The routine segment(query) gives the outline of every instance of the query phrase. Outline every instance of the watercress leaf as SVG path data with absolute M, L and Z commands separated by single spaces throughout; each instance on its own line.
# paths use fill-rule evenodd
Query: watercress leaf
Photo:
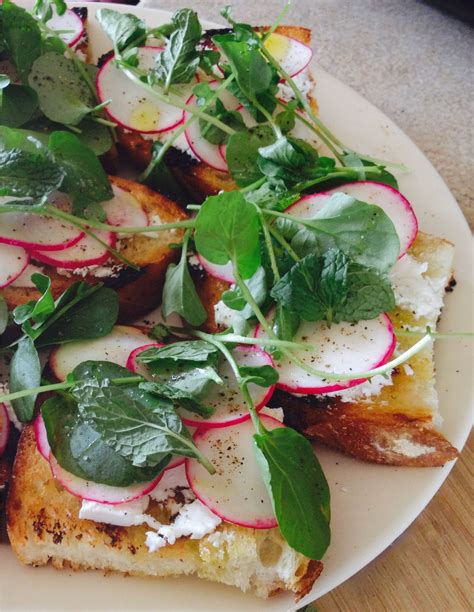
M 54 161 L 42 142 L 34 135 L 22 130 L 16 130 L 0 125 L 0 196 L 11 196 L 21 198 L 29 198 L 22 204 L 27 204 L 34 200 L 45 196 L 60 186 L 63 178 L 63 171 L 58 164 Z
M 14 65 L 17 72 L 24 84 L 28 84 L 28 79 L 33 63 L 41 54 L 41 33 L 38 24 L 32 15 L 27 11 L 9 0 L 3 2 L 2 18 L 3 24 L 3 34 L 9 56 Z
M 2 90 L 0 86 L 0 125 L 2 125 L 13 128 L 21 127 L 33 117 L 38 107 L 38 100 L 36 94 L 30 87 L 12 83 Z
M 188 267 L 186 243 L 183 249 L 181 258 L 178 264 L 171 263 L 168 267 L 163 291 L 162 306 L 163 315 L 165 319 L 173 313 L 180 315 L 192 326 L 200 326 L 207 318 L 207 313 L 198 295 Z
M 279 528 L 284 538 L 293 549 L 312 559 L 321 559 L 330 543 L 330 494 L 328 484 L 310 443 L 301 435 L 291 428 L 283 427 L 254 435 L 256 455 L 264 473 L 268 475 L 266 482 L 272 501 Z
M 358 201 L 353 198 L 342 193 L 336 193 L 309 223 L 310 228 L 316 232 L 317 242 L 322 252 L 332 247 L 339 248 L 354 259 L 357 263 L 374 268 L 383 273 L 388 271 L 397 260 L 400 252 L 400 245 L 398 235 L 392 222 L 388 216 L 381 208 Z
M 163 85 L 166 91 L 172 83 L 189 83 L 194 76 L 199 65 L 199 55 L 196 47 L 202 35 L 202 29 L 197 14 L 190 9 L 181 9 L 173 15 L 172 22 L 175 28 L 169 37 L 162 52 L 156 56 L 154 74 L 157 81 Z
M 113 142 L 110 129 L 106 126 L 100 124 L 86 117 L 77 126 L 80 132 L 77 137 L 83 144 L 94 152 L 98 156 L 102 155 L 110 150 L 113 144 Z
M 109 9 L 99 9 L 96 14 L 97 19 L 105 33 L 111 40 L 115 49 L 121 51 L 132 44 L 138 46 L 144 43 L 146 39 L 146 25 L 143 20 L 130 13 L 122 13 Z
M 139 353 L 137 357 L 137 362 L 146 364 L 155 363 L 160 361 L 164 362 L 166 368 L 170 364 L 182 362 L 203 363 L 207 363 L 211 357 L 214 364 L 217 360 L 218 354 L 218 349 L 210 343 L 200 340 L 194 340 L 179 342 L 161 347 L 151 347 Z
M 206 365 L 197 367 L 190 364 L 186 366 L 175 367 L 172 372 L 168 370 L 163 377 L 165 381 L 176 389 L 183 391 L 193 397 L 195 401 L 201 401 L 205 399 L 213 385 L 216 384 L 222 385 L 223 381 L 212 365 Z M 155 363 L 152 368 L 156 368 Z
M 204 49 L 200 55 L 199 64 L 199 68 L 207 74 L 213 78 L 215 78 L 215 68 L 220 60 L 220 53 L 214 50 Z
M 8 307 L 4 298 L 0 294 L 0 335 L 3 334 L 8 324 Z
M 89 114 L 96 110 L 96 100 L 87 83 L 77 68 L 75 62 L 59 53 L 50 52 L 42 55 L 33 64 L 29 77 L 28 82 L 38 95 L 39 105 L 42 111 L 50 120 L 67 125 L 76 126 Z M 91 65 L 83 64 L 83 69 L 88 72 L 90 77 L 94 80 L 98 69 Z
M 281 112 L 276 115 L 275 120 L 276 123 L 280 128 L 283 133 L 286 134 L 290 132 L 294 129 L 296 121 L 296 117 L 297 101 L 293 100 L 287 104 L 285 109 Z
M 42 347 L 54 344 L 61 344 L 69 341 L 102 337 L 110 333 L 118 318 L 119 305 L 117 293 L 110 288 L 100 287 L 75 302 L 71 307 L 72 301 L 64 306 L 64 310 L 58 313 L 56 320 L 47 327 L 37 340 L 37 345 Z
M 64 131 L 55 131 L 50 136 L 48 146 L 54 157 L 64 170 L 65 174 L 61 189 L 73 198 L 73 214 L 83 217 L 89 217 L 88 206 L 101 203 L 113 198 L 113 192 L 108 178 L 97 156 L 72 133 Z
M 259 306 L 265 303 L 268 293 L 266 274 L 264 268 L 260 265 L 259 267 L 253 276 L 245 282 L 251 294 Z M 239 287 L 235 287 L 235 288 L 228 290 L 223 293 L 221 298 L 225 305 L 232 309 L 239 311 L 243 317 L 247 319 L 252 317 L 254 314 L 252 308 L 247 303 Z
M 163 462 L 151 468 L 144 468 L 133 466 L 131 462 L 124 458 L 104 442 L 100 434 L 88 423 L 81 418 L 78 409 L 77 404 L 72 397 L 65 395 L 58 395 L 47 399 L 41 406 L 41 410 L 53 455 L 61 466 L 69 472 L 81 478 L 106 485 L 123 487 L 152 480 L 158 475 L 171 459 L 171 454 L 164 458 Z
M 24 337 L 19 342 L 10 364 L 9 387 L 11 393 L 28 389 L 32 389 L 40 386 L 41 380 L 41 367 L 37 350 L 32 339 L 28 337 Z M 22 422 L 28 422 L 33 418 L 35 405 L 37 394 L 33 394 L 25 397 L 14 400 L 11 403 L 18 419 Z
M 280 340 L 292 341 L 299 328 L 301 320 L 299 316 L 293 311 L 286 307 L 280 302 L 276 307 L 273 322 L 273 330 L 274 332 Z
M 237 132 L 229 138 L 226 150 L 226 158 L 230 175 L 240 187 L 244 187 L 256 182 L 264 176 L 258 166 L 258 150 L 262 147 L 274 142 L 275 136 L 273 131 L 269 125 L 263 125 L 250 129 Z
M 268 177 L 281 179 L 291 183 L 295 183 L 312 176 L 315 168 L 319 166 L 319 156 L 316 150 L 303 140 L 282 136 L 273 143 L 259 149 L 258 154 L 258 165 L 262 173 Z
M 13 312 L 13 320 L 20 325 L 31 319 L 36 323 L 40 323 L 46 320 L 51 313 L 55 311 L 55 305 L 53 296 L 51 290 L 51 281 L 49 277 L 39 273 L 35 273 L 30 276 L 32 281 L 41 294 L 39 299 L 16 307 Z
M 215 409 L 204 405 L 197 401 L 193 392 L 178 388 L 170 384 L 155 382 L 145 382 L 139 384 L 139 388 L 154 395 L 167 398 L 186 409 L 190 411 L 198 414 L 206 418 L 210 417 L 214 413 Z
M 257 205 L 261 208 L 266 209 L 276 210 L 281 212 L 287 209 L 291 205 L 300 199 L 300 194 L 288 190 L 284 182 L 280 179 L 271 179 L 264 182 L 259 188 L 245 193 L 246 200 Z
M 197 251 L 212 263 L 223 264 L 232 261 L 243 278 L 248 279 L 255 273 L 260 263 L 259 218 L 254 206 L 246 201 L 243 195 L 237 191 L 232 191 L 214 196 L 208 197 L 200 209 L 196 218 L 195 233 L 195 243 Z
M 87 360 L 77 365 L 71 373 L 73 381 L 92 380 L 100 381 L 106 379 L 115 380 L 113 379 L 136 378 L 137 375 L 126 368 L 112 362 L 106 361 L 97 361 Z
M 196 449 L 189 433 L 183 425 L 171 402 L 163 398 L 159 398 L 136 387 L 113 386 L 106 381 L 99 383 L 90 381 L 78 384 L 71 389 L 71 393 L 78 403 L 79 411 L 83 419 L 92 425 L 101 435 L 106 444 L 137 467 L 156 467 L 171 453 L 192 457 L 196 457 Z
M 277 383 L 279 378 L 277 370 L 273 367 L 269 365 L 265 365 L 263 366 L 240 366 L 239 369 L 243 382 L 247 384 L 255 384 L 261 387 L 269 387 Z
M 349 267 L 347 277 L 347 295 L 345 300 L 341 303 L 336 305 L 333 314 L 333 319 L 337 322 L 341 321 L 354 322 L 362 320 L 369 320 L 378 316 L 380 313 L 390 311 L 395 307 L 395 299 L 390 279 L 373 269 L 353 263 Z
M 220 100 L 216 100 L 216 103 L 206 109 L 206 113 L 218 119 L 226 125 L 237 131 L 245 128 L 245 124 L 241 113 L 237 111 L 227 110 Z M 218 127 L 210 123 L 203 119 L 199 119 L 199 123 L 201 136 L 211 143 L 217 145 L 226 144 L 229 139 L 229 135 Z

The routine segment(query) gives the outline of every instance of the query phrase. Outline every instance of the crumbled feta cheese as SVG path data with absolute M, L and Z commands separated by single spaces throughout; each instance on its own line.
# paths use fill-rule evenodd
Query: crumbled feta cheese
M 57 268 L 57 273 L 68 278 L 72 276 L 80 276 L 84 278 L 89 275 L 99 278 L 113 278 L 119 275 L 124 266 L 121 264 L 112 264 L 112 265 L 90 266 L 86 266 L 79 268 L 69 269 L 61 268 Z
M 336 396 L 343 402 L 351 402 L 360 401 L 362 402 L 368 400 L 374 396 L 379 395 L 384 387 L 393 385 L 393 381 L 391 376 L 389 373 L 387 376 L 377 375 L 365 382 L 359 385 L 342 390 L 325 394 L 326 396 L 331 397 Z
M 444 279 L 433 279 L 426 275 L 429 265 L 425 262 L 419 262 L 406 253 L 401 259 L 399 259 L 391 271 L 390 276 L 395 295 L 396 303 L 399 307 L 411 311 L 417 320 L 423 317 L 436 320 L 440 314 L 443 305 L 444 285 Z
M 300 73 L 293 78 L 294 83 L 298 88 L 303 96 L 306 97 L 311 93 L 314 87 L 314 83 L 311 78 L 309 69 L 305 69 Z M 284 82 L 279 85 L 279 97 L 287 102 L 292 100 L 295 98 L 294 93 L 290 86 Z
M 232 325 L 232 321 L 236 313 L 236 311 L 226 306 L 224 302 L 221 300 L 214 305 L 214 315 L 216 324 L 225 327 L 229 327 Z
M 6 402 L 2 401 L 5 407 L 10 421 L 15 427 L 19 431 L 23 430 L 24 424 L 19 421 L 13 408 L 10 402 Z M 7 383 L 0 383 L 0 402 L 1 400 L 1 395 L 5 395 L 9 393 L 9 387 Z
M 192 255 L 188 257 L 188 261 L 189 265 L 194 266 L 192 267 L 197 267 L 202 269 L 202 267 L 198 258 L 195 254 L 192 254 Z
M 150 552 L 155 552 L 159 549 L 167 545 L 173 545 L 180 537 L 190 537 L 190 539 L 201 539 L 206 535 L 214 531 L 218 525 L 222 522 L 220 518 L 212 512 L 197 499 L 191 503 L 184 505 L 180 510 L 174 522 L 169 525 L 163 525 L 155 532 L 147 532 L 145 543 Z
M 79 514 L 80 519 L 92 520 L 92 521 L 126 527 L 136 525 L 147 524 L 151 527 L 156 528 L 160 528 L 160 523 L 149 515 L 145 513 L 149 503 L 149 496 L 144 496 L 135 500 L 120 504 L 113 505 L 91 501 L 83 500 Z
M 235 536 L 234 532 L 222 531 L 214 531 L 213 533 L 209 534 L 206 541 L 216 548 L 221 548 L 225 543 L 234 541 Z

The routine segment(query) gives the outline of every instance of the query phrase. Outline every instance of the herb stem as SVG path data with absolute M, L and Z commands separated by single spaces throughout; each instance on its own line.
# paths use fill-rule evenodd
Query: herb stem
M 276 258 L 271 236 L 268 225 L 264 216 L 262 209 L 257 206 L 256 207 L 260 220 L 266 246 L 270 261 L 271 268 L 274 276 L 277 281 L 279 281 L 281 277 Z
M 269 230 L 271 234 L 280 245 L 287 251 L 290 256 L 296 263 L 302 260 L 301 259 L 294 250 L 291 246 L 277 229 L 273 225 L 269 225 Z

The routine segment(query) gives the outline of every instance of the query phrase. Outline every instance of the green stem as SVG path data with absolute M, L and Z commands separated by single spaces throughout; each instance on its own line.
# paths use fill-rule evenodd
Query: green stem
M 474 332 L 433 332 L 428 328 L 424 331 L 414 331 L 402 329 L 395 329 L 394 331 L 396 336 L 406 336 L 410 337 L 417 336 L 423 336 L 426 334 L 428 334 L 435 339 L 443 339 L 462 338 L 467 337 L 465 338 L 474 337 Z
M 261 209 L 256 206 L 256 209 L 260 219 L 267 251 L 270 259 L 270 263 L 273 274 L 276 280 L 279 281 L 281 277 L 276 258 L 271 236 L 268 225 Z
M 312 350 L 317 350 L 318 347 L 310 344 L 283 340 L 262 338 L 243 336 L 231 333 L 226 333 L 217 336 L 220 341 L 224 342 L 262 346 L 264 347 L 269 346 L 274 346 L 292 349 Z
M 277 28 L 282 22 L 289 10 L 291 6 L 291 1 L 288 1 L 283 8 L 275 20 L 273 24 L 264 34 L 261 41 L 265 42 L 266 39 L 274 33 Z
M 253 183 L 244 187 L 243 187 L 238 190 L 242 193 L 246 193 L 253 190 L 257 189 L 265 183 L 267 179 L 266 177 L 261 177 L 263 178 L 259 179 Z
M 276 228 L 270 225 L 269 230 L 271 234 L 275 239 L 288 253 L 293 260 L 297 263 L 302 260 L 301 259 L 294 250 L 291 246 Z

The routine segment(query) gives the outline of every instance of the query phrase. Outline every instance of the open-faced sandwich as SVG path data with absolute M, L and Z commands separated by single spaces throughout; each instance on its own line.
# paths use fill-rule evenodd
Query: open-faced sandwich
M 0 410 L 0 487 L 7 488 L 6 523 L 11 547 L 24 564 L 108 570 L 146 576 L 195 575 L 267 597 L 283 590 L 303 597 L 324 568 L 321 560 L 330 543 L 330 490 L 310 441 L 315 440 L 362 460 L 401 466 L 440 466 L 458 455 L 439 430 L 432 347 L 445 290 L 453 285 L 453 245 L 419 231 L 415 211 L 400 191 L 388 164 L 346 148 L 319 119 L 312 94 L 310 32 L 300 27 L 255 27 L 234 21 L 226 9 L 229 28 L 205 32 L 194 10 L 179 10 L 168 24 L 152 28 L 134 15 L 101 8 L 96 15 L 113 49 L 93 67 L 83 23 L 60 1 L 41 0 L 30 13 L 7 0 L 0 9 L 0 195 L 0 333 L 6 366 Z M 14 429 L 22 432 L 16 450 Z

